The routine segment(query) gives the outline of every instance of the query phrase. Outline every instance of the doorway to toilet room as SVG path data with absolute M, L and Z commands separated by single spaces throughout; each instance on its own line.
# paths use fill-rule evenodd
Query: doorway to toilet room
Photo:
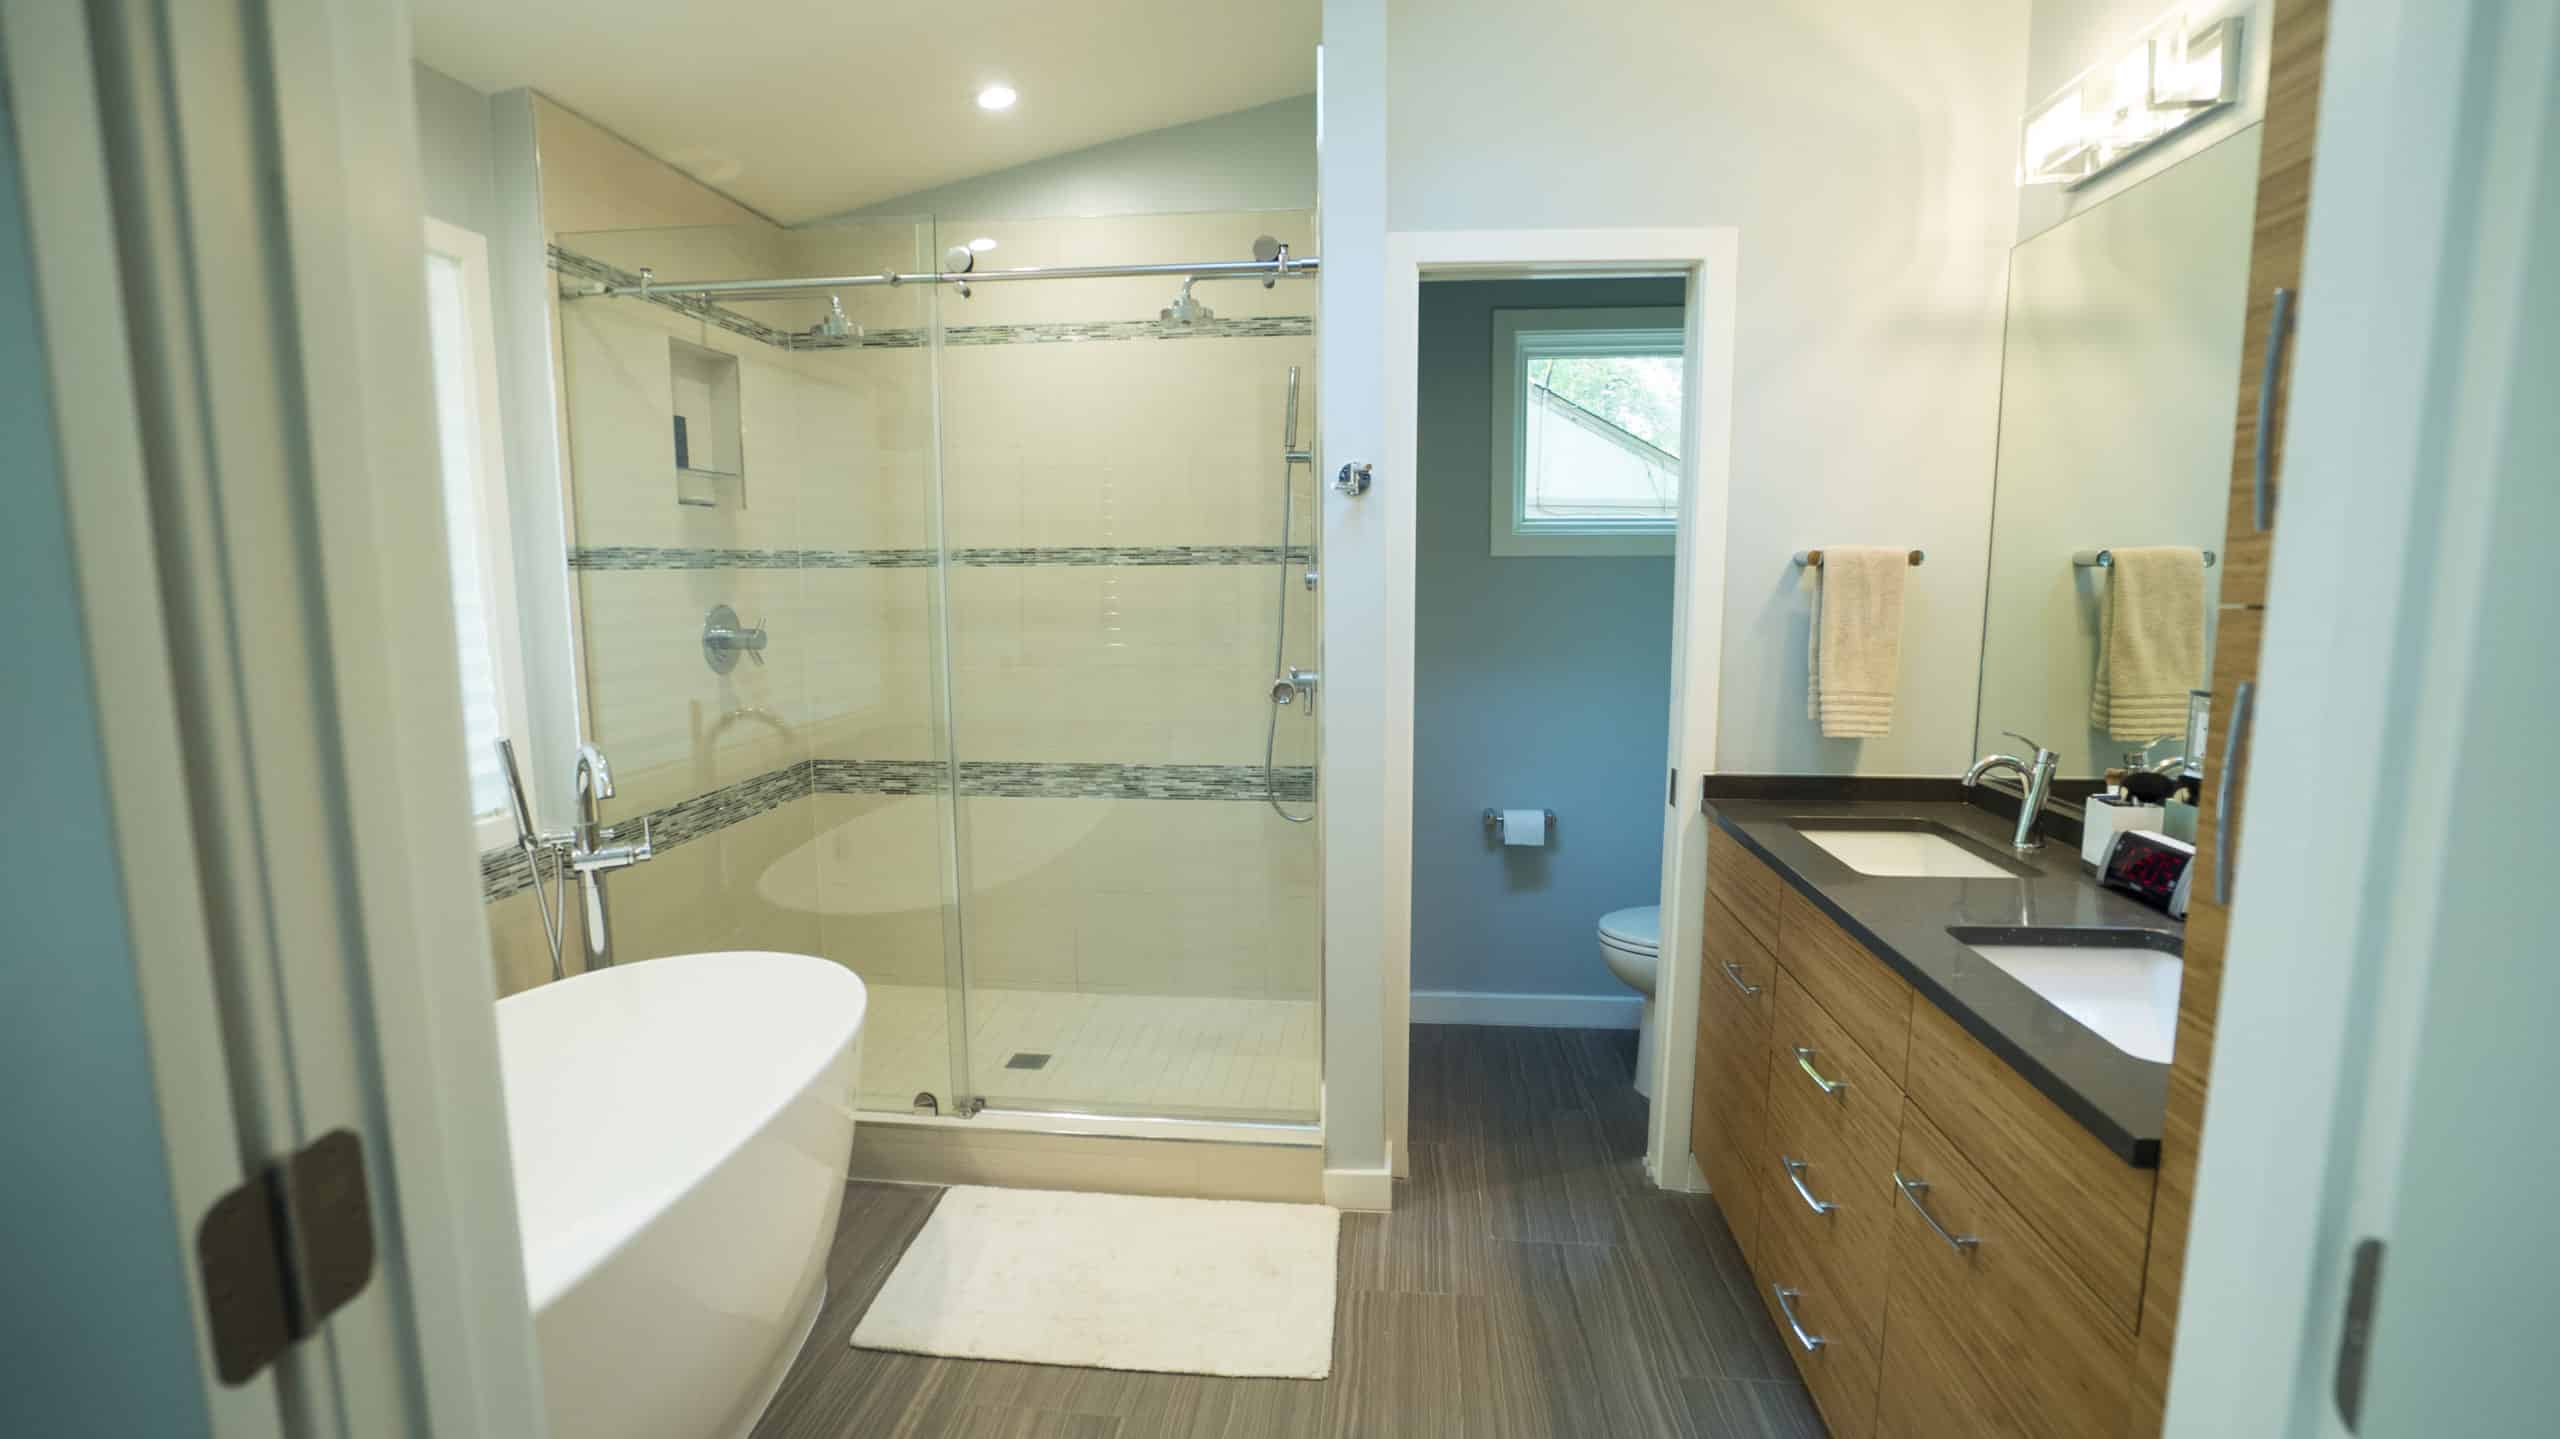
M 1610 1030 L 1611 1081 L 1642 1091 L 1652 1070 L 1650 1013 L 1659 953 L 1659 895 L 1683 437 L 1685 276 L 1452 278 L 1421 285 L 1418 321 L 1411 1016 L 1414 1024 Z

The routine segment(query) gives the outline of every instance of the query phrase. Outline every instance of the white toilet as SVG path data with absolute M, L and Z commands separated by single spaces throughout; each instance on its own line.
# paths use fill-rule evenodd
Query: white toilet
M 1654 998 L 1660 946 L 1660 916 L 1658 904 L 1621 909 L 1605 914 L 1598 923 L 1598 938 L 1602 958 L 1617 978 L 1644 998 L 1634 1079 L 1636 1092 L 1649 1098 L 1655 1049 Z

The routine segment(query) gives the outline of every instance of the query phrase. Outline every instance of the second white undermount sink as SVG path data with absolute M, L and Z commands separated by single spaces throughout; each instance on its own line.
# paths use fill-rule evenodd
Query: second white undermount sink
M 1950 934 L 2122 1052 L 2136 1059 L 2165 1064 L 2171 1060 L 2183 970 L 2181 947 L 2175 936 L 2142 929 L 2061 930 L 1956 928 Z
M 1991 860 L 1933 827 L 1866 827 L 1828 826 L 1801 820 L 1794 825 L 1801 835 L 1860 874 L 1879 877 L 1932 878 L 2014 878 L 2020 872 Z

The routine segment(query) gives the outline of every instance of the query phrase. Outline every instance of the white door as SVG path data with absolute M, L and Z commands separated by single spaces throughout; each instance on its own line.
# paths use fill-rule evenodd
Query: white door
M 137 1432 L 375 1436 L 541 1433 L 542 1419 L 496 1067 L 493 990 L 469 837 L 457 674 L 428 375 L 420 208 L 406 23 L 400 9 L 345 0 L 102 0 L 87 6 L 0 0 L 0 28 L 32 310 L 0 318 L 25 354 L 55 462 L 29 479 L 58 489 L 71 578 L 46 594 L 75 617 L 96 739 L 87 804 L 62 814 L 113 834 L 112 871 L 94 877 L 132 978 L 120 1033 L 101 1027 L 91 1064 L 141 1060 L 166 1168 L 162 1222 L 130 1240 L 184 1291 L 152 1314 L 164 1333 L 188 1325 L 195 1353 L 111 1352 L 93 1382 L 162 1385 L 168 1417 L 199 1405 L 204 1420 Z M 299 1342 L 232 1373 L 221 1356 L 240 1328 L 209 1317 L 204 1216 L 322 1141 L 350 1145 L 365 1184 L 284 1195 L 282 1225 L 301 1254 L 366 1233 L 373 1261 L 332 1270 L 363 1281 Z M 33 969 L 36 1002 L 66 998 Z
M 2553 481 L 2560 430 L 2560 24 L 2552 6 L 2334 0 L 2328 30 L 2318 156 L 2249 801 L 2170 1400 L 2169 1434 L 2299 1436 L 2550 1433 L 2560 1403 L 2548 1355 L 2560 1284 L 2560 1214 L 2547 1198 L 2560 1169 L 2560 1044 L 2560 932 L 2550 924 L 2550 877 L 2560 853 L 2543 782 L 2560 698 L 2560 485 Z M 2379 1255 L 2360 1296 L 2358 1252 Z

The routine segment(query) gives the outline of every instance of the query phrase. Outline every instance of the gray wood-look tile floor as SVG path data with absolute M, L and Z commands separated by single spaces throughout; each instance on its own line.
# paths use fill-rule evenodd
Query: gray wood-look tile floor
M 852 1328 L 941 1195 L 939 1189 L 857 1182 L 850 1185 L 830 1261 L 830 1300 L 755 1439 L 938 1439 L 942 1436 L 1092 1439 L 1297 1439 L 1301 1436 L 1695 1436 L 1700 1439 L 1817 1439 L 1825 1433 L 1754 1295 L 1744 1263 L 1710 1200 L 1654 1190 L 1642 1176 L 1645 1104 L 1631 1089 L 1632 1033 L 1419 1025 L 1413 1030 L 1411 1181 L 1400 1184 L 1393 1214 L 1343 1216 L 1334 1374 L 1324 1382 L 1127 1373 L 878 1353 L 849 1347 Z

